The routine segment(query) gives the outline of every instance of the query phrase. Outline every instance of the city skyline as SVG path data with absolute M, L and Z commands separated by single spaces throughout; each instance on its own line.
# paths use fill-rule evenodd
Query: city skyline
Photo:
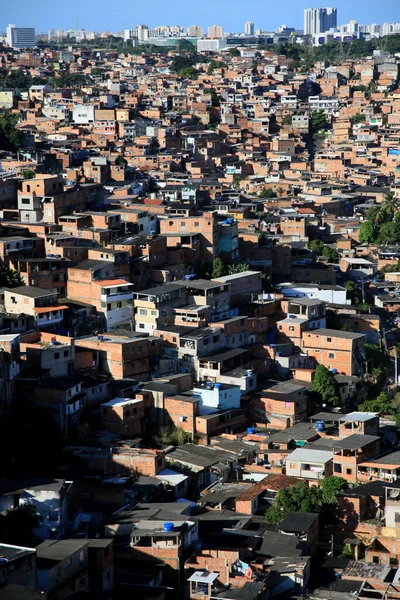
M 194 24 L 206 28 L 214 23 L 221 24 L 226 32 L 242 32 L 245 21 L 254 21 L 255 27 L 266 31 L 275 29 L 284 23 L 298 29 L 303 29 L 303 9 L 326 5 L 321 2 L 317 3 L 304 0 L 301 4 L 296 0 L 288 0 L 283 11 L 279 6 L 266 8 L 259 0 L 250 0 L 242 11 L 232 14 L 226 10 L 230 5 L 222 0 L 217 6 L 209 0 L 197 5 L 193 5 L 190 12 L 187 11 L 187 4 L 180 0 L 175 1 L 174 17 L 171 17 L 171 10 L 159 1 L 150 13 L 146 4 L 139 10 L 134 11 L 129 3 L 124 0 L 115 9 L 104 3 L 104 10 L 97 10 L 102 8 L 102 2 L 96 3 L 96 12 L 93 3 L 82 4 L 74 0 L 67 5 L 58 5 L 56 14 L 51 0 L 44 0 L 38 5 L 34 5 L 26 0 L 21 0 L 18 5 L 8 2 L 3 9 L 0 30 L 5 31 L 8 23 L 16 23 L 18 27 L 35 27 L 37 34 L 53 28 L 84 28 L 89 30 L 102 31 L 106 30 L 115 32 L 134 27 L 138 23 L 145 23 L 152 27 L 164 24 L 174 25 L 179 24 L 186 28 Z M 333 3 L 338 10 L 338 23 L 344 23 L 353 18 L 361 23 L 380 23 L 399 20 L 398 0 L 383 0 L 378 4 L 371 5 L 359 0 L 354 0 L 350 3 L 342 0 Z

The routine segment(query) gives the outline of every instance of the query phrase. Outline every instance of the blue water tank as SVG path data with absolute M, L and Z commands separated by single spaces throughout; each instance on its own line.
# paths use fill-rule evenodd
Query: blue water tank
M 251 428 L 247 428 L 247 434 L 250 435 L 254 434 L 255 430 L 254 428 L 250 427 Z
M 172 532 L 174 528 L 174 523 L 172 522 L 165 522 L 164 525 L 164 531 L 168 532 Z
M 324 421 L 316 421 L 316 428 L 317 432 L 320 432 L 324 431 L 325 427 L 325 425 Z
M 98 341 L 102 342 L 103 340 L 104 342 L 104 336 L 102 335 L 98 335 L 97 337 Z
M 223 386 L 219 383 L 216 383 L 214 387 L 216 388 L 214 389 L 219 389 Z
M 333 368 L 332 371 L 333 374 L 337 374 L 337 369 L 335 368 Z

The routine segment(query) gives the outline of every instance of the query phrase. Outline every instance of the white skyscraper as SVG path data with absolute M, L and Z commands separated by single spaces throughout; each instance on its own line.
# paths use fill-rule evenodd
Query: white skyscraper
M 337 24 L 337 8 L 326 7 L 328 8 L 312 8 L 304 9 L 304 35 L 315 35 L 327 31 L 332 28 L 336 28 Z
M 204 33 L 203 28 L 200 26 L 194 25 L 187 27 L 187 33 L 189 37 L 191 37 L 202 38 Z
M 254 22 L 250 21 L 247 21 L 245 24 L 245 28 L 244 30 L 246 35 L 253 36 L 254 34 Z
M 218 25 L 213 25 L 209 27 L 208 26 L 207 36 L 208 38 L 212 38 L 214 39 L 223 38 L 224 34 L 223 27 Z
M 149 27 L 146 25 L 137 25 L 136 29 L 137 33 L 137 37 L 139 44 L 149 39 Z
M 36 46 L 35 28 L 17 28 L 15 24 L 9 24 L 7 28 L 7 42 L 9 46 L 15 49 L 31 48 Z

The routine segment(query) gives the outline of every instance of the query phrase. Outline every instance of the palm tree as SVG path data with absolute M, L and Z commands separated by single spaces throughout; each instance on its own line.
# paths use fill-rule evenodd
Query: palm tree
M 400 209 L 400 202 L 393 192 L 388 192 L 385 196 L 381 206 L 382 210 L 386 212 L 386 214 L 392 218 L 393 218 L 395 213 Z

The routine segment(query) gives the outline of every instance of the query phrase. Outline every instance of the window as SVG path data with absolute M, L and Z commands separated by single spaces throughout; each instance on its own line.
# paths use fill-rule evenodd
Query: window
M 334 464 L 334 472 L 337 473 L 342 473 L 342 466 L 339 464 Z
M 147 314 L 147 309 L 139 309 L 139 315 L 144 316 L 148 315 Z
M 352 469 L 348 468 L 346 468 L 346 473 L 347 475 L 351 475 L 352 473 Z
M 182 228 L 186 228 L 186 222 L 181 222 L 181 226 Z
M 331 352 L 328 353 L 328 357 L 329 359 L 333 359 L 335 358 L 335 354 Z
M 296 469 L 297 466 L 296 463 L 290 463 L 290 469 Z
M 160 458 L 158 459 L 157 460 L 157 465 L 160 466 L 162 465 L 162 459 Z
M 399 562 L 397 558 L 390 558 L 389 563 L 390 565 L 394 566 L 398 566 Z
M 332 340 L 332 338 L 328 337 L 327 340 L 327 342 L 331 342 Z
M 54 359 L 59 359 L 60 355 L 60 354 L 61 353 L 57 352 L 55 353 L 54 354 Z
M 64 357 L 68 357 L 69 355 L 69 351 L 67 350 L 66 349 L 63 353 Z
M 30 203 L 30 199 L 28 198 L 22 198 L 21 201 L 21 203 L 25 205 L 29 205 Z
M 80 561 L 81 563 L 85 562 L 85 551 L 81 551 L 80 554 Z
M 293 326 L 289 326 L 289 331 L 294 331 L 294 327 Z
M 194 226 L 197 227 L 201 226 L 200 225 L 200 223 L 198 222 L 194 222 Z
M 379 564 L 380 560 L 379 562 L 379 556 L 373 556 L 372 558 L 372 562 L 376 564 Z

